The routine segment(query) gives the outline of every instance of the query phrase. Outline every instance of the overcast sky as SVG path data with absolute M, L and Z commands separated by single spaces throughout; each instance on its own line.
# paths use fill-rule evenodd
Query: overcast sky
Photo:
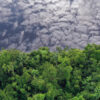
M 83 48 L 88 43 L 93 43 L 100 44 L 100 0 L 75 0 L 71 3 L 67 0 L 0 0 L 0 48 L 4 47 L 5 48 L 16 48 L 25 51 L 29 51 L 33 49 L 37 49 L 42 46 L 48 46 L 51 50 L 55 50 L 57 46 L 59 46 L 63 48 L 67 45 L 70 47 L 75 48 Z

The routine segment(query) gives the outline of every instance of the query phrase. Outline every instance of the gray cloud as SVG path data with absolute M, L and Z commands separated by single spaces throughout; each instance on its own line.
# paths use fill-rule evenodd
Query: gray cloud
M 0 0 L 0 47 L 9 48 L 16 48 L 25 51 L 29 51 L 33 49 L 37 49 L 42 46 L 48 46 L 51 50 L 55 50 L 57 46 L 61 46 L 63 49 L 67 44 L 69 47 L 76 48 L 83 48 L 88 43 L 93 43 L 100 44 L 100 0 L 74 0 L 71 6 L 69 0 L 4 0 Z

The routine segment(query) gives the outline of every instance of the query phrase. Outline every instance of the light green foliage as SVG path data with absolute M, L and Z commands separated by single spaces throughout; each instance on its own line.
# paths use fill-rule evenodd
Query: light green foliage
M 37 94 L 33 96 L 33 100 L 44 100 L 45 96 L 45 94 Z
M 45 63 L 42 67 L 43 68 L 42 75 L 43 79 L 47 82 L 51 82 L 55 83 L 56 81 L 57 70 L 53 65 L 49 63 Z
M 86 100 L 82 97 L 84 96 L 77 96 L 79 97 L 75 97 L 70 100 Z
M 100 100 L 100 45 L 91 44 L 90 46 L 90 44 L 86 46 L 84 50 L 76 49 L 71 49 L 67 48 L 63 50 L 62 49 L 58 47 L 56 52 L 50 52 L 48 48 L 46 47 L 41 47 L 40 49 L 32 51 L 31 53 L 26 53 L 16 50 L 4 50 L 0 51 L 0 100 Z

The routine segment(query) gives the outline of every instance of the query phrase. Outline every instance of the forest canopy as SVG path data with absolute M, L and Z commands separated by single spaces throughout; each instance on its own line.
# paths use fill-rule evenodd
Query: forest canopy
M 55 51 L 51 52 L 48 47 L 42 47 L 29 53 L 25 53 L 21 51 L 17 50 L 1 50 L 0 53 L 0 100 L 100 100 L 100 45 L 91 44 L 89 44 L 83 49 L 85 50 L 75 49 L 71 49 L 67 48 L 62 50 L 61 48 L 57 48 L 57 51 Z

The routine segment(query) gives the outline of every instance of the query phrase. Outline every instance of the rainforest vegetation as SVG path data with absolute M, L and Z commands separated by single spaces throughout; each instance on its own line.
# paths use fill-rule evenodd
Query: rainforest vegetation
M 91 44 L 89 44 L 83 49 L 85 50 L 75 49 L 70 49 L 66 47 L 66 48 L 62 50 L 62 49 L 58 47 L 56 51 L 51 52 L 48 47 L 42 47 L 29 53 L 25 53 L 21 51 L 17 50 L 1 50 L 0 53 L 0 100 L 100 100 L 100 45 Z

